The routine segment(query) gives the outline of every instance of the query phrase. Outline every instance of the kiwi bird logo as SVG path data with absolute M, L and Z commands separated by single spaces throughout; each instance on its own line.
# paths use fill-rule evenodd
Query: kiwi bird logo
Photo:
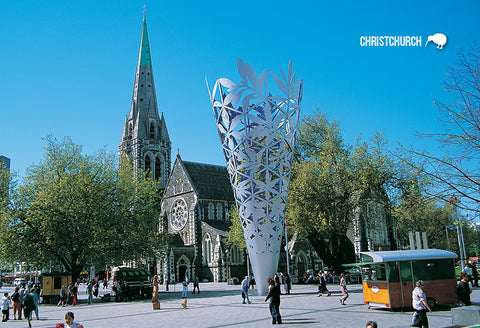
M 428 39 L 425 45 L 425 48 L 430 41 L 431 41 L 437 44 L 437 49 L 443 49 L 443 47 L 447 42 L 447 36 L 441 33 L 436 33 L 436 34 L 428 36 Z

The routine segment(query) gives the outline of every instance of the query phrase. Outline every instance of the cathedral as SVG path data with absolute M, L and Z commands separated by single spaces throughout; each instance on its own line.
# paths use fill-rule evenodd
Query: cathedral
M 178 153 L 171 169 L 171 143 L 163 113 L 159 116 L 154 81 L 146 21 L 144 17 L 130 113 L 126 117 L 118 150 L 120 154 L 127 154 L 136 170 L 143 170 L 151 177 L 158 181 L 163 191 L 160 218 L 160 233 L 166 236 L 166 244 L 158 258 L 154 272 L 160 276 L 164 283 L 178 283 L 186 277 L 191 279 L 196 275 L 200 281 L 225 281 L 230 277 L 236 277 L 240 280 L 251 270 L 248 266 L 248 255 L 234 246 L 226 246 L 227 232 L 230 225 L 230 214 L 235 205 L 234 197 L 226 167 L 208 164 L 184 161 Z M 308 269 L 316 271 L 323 269 L 323 264 L 309 243 L 292 241 L 288 242 L 290 272 L 292 276 L 302 276 Z M 279 264 L 279 270 L 286 271 L 287 262 L 286 253 L 282 252 Z

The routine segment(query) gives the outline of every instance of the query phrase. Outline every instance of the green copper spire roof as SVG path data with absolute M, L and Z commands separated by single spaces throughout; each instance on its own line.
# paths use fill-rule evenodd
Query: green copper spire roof
M 146 19 L 144 18 L 143 22 L 142 37 L 140 46 L 140 50 L 138 62 L 138 65 L 145 65 L 152 66 L 151 61 L 149 44 L 147 30 Z

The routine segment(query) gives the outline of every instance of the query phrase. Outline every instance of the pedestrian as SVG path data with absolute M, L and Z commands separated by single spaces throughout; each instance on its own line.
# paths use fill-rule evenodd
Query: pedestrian
M 72 287 L 72 292 L 71 290 L 72 296 L 72 305 L 74 306 L 78 305 L 78 283 L 75 283 Z
M 59 293 L 59 303 L 58 301 L 57 307 L 61 305 L 62 305 L 63 308 L 66 304 L 67 292 L 66 294 L 65 286 L 62 286 Z
M 9 320 L 9 311 L 10 307 L 11 299 L 8 294 L 8 292 L 5 292 L 4 295 L 1 300 L 2 319 L 2 322 L 5 322 Z
M 91 281 L 89 281 L 86 288 L 87 293 L 88 297 L 87 300 L 87 304 L 93 304 L 93 285 Z
M 24 296 L 23 297 L 23 306 L 24 316 L 27 320 L 28 324 L 28 327 L 31 328 L 31 312 L 35 310 L 35 307 L 34 298 L 31 293 L 25 292 Z
M 349 296 L 347 289 L 347 284 L 346 280 L 345 273 L 342 272 L 340 275 L 340 283 L 339 283 L 341 290 L 343 296 L 340 299 L 341 306 L 342 305 L 346 305 L 345 301 Z
M 36 292 L 36 288 L 34 287 L 33 286 L 30 290 L 30 294 L 32 297 L 34 301 L 34 306 L 33 310 L 35 313 L 36 319 L 39 320 L 39 307 L 38 305 L 39 301 L 39 297 L 37 293 Z
M 84 328 L 83 325 L 80 324 L 74 321 L 74 313 L 72 312 L 67 312 L 65 315 L 65 324 L 66 324 L 65 328 Z
M 72 304 L 73 302 L 73 282 L 70 282 L 67 288 L 67 305 Z
M 378 328 L 377 322 L 373 321 L 369 321 L 368 323 L 367 321 L 366 328 Z
M 182 298 L 187 298 L 188 286 L 188 284 L 187 277 L 185 276 L 182 282 L 182 288 L 183 286 L 182 294 Z
M 249 277 L 249 287 L 253 289 L 254 289 L 255 284 L 255 280 L 252 274 L 250 272 Z
M 269 285 L 268 293 L 265 299 L 265 302 L 270 299 L 270 302 L 269 307 L 272 318 L 272 324 L 282 324 L 282 319 L 279 311 L 280 301 L 280 296 L 281 292 L 280 289 L 280 285 L 270 278 L 269 279 L 268 277 L 267 282 Z
M 245 304 L 247 300 L 248 304 L 252 304 L 251 303 L 249 299 L 248 292 L 250 284 L 249 281 L 249 276 L 245 276 L 244 280 L 242 282 L 242 292 L 243 304 Z
M 95 281 L 94 283 L 93 296 L 96 298 L 98 298 L 99 289 L 99 285 L 98 281 Z
M 22 319 L 21 308 L 21 300 L 19 290 L 19 286 L 15 287 L 14 293 L 12 294 L 11 298 L 13 302 L 13 312 L 14 320 L 17 320 L 17 316 L 18 316 L 18 320 L 21 320 Z
M 468 262 L 463 269 L 462 272 L 464 272 L 468 275 L 468 279 L 472 284 L 472 270 Z M 472 286 L 473 288 L 473 285 Z
M 479 287 L 478 283 L 479 279 L 479 275 L 478 273 L 477 266 L 476 262 L 472 262 L 470 266 L 471 266 L 472 276 L 472 288 L 475 287 Z
M 284 286 L 285 292 L 286 294 L 290 294 L 291 286 L 291 281 L 290 277 L 288 273 L 285 273 L 284 276 Z
M 422 280 L 418 280 L 416 283 L 416 287 L 412 293 L 412 305 L 415 311 L 413 317 L 411 326 L 416 327 L 428 328 L 429 326 L 428 320 L 427 316 L 426 311 L 432 312 L 432 311 L 427 302 L 427 297 L 423 289 L 424 285 Z
M 465 306 L 472 305 L 472 304 L 470 300 L 470 295 L 472 292 L 469 285 L 468 280 L 468 275 L 464 272 L 463 271 L 460 275 L 460 280 L 456 288 L 456 294 L 458 299 L 461 304 L 462 305 L 467 305 Z
M 199 295 L 200 292 L 199 287 L 199 280 L 197 275 L 194 275 L 193 282 L 193 290 L 192 294 L 195 294 L 195 290 L 197 289 Z
M 322 296 L 323 294 L 323 293 L 327 292 L 327 297 L 331 295 L 330 291 L 327 288 L 326 283 L 327 285 L 325 273 L 321 269 L 318 274 L 319 278 L 318 297 Z

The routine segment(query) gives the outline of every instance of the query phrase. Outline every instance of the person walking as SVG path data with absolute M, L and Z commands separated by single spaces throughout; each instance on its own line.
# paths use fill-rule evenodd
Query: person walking
M 13 302 L 13 312 L 14 320 L 17 320 L 17 316 L 18 316 L 18 320 L 21 320 L 22 319 L 21 308 L 21 300 L 19 290 L 19 286 L 15 287 L 14 293 L 12 294 L 11 298 Z
M 243 304 L 245 304 L 247 300 L 248 304 L 252 304 L 251 303 L 249 299 L 248 292 L 250 284 L 249 283 L 249 276 L 245 276 L 244 280 L 242 282 L 242 292 Z
M 59 297 L 60 297 L 59 301 L 57 305 L 58 306 L 62 305 L 63 308 L 66 304 L 66 300 L 67 296 L 65 288 L 65 286 L 62 286 L 59 293 Z
M 186 276 L 185 277 L 182 282 L 182 288 L 183 286 L 182 294 L 182 298 L 187 298 L 188 286 L 188 282 Z
M 270 313 L 272 317 L 272 324 L 282 324 L 282 319 L 279 311 L 280 301 L 280 295 L 281 293 L 280 288 L 280 284 L 276 283 L 273 279 L 269 278 L 268 277 L 267 282 L 269 285 L 268 293 L 265 299 L 265 302 L 270 299 L 269 310 L 270 308 Z
M 346 305 L 345 301 L 346 301 L 349 296 L 347 289 L 347 284 L 346 280 L 345 273 L 342 272 L 340 275 L 340 283 L 339 283 L 341 290 L 343 296 L 340 299 L 341 306 L 342 305 Z
M 200 292 L 199 287 L 199 280 L 197 275 L 194 275 L 193 282 L 193 290 L 192 294 L 195 294 L 195 290 L 197 289 L 199 295 Z
M 461 304 L 467 306 L 472 304 L 470 300 L 470 295 L 472 292 L 469 285 L 468 281 L 468 277 L 467 273 L 463 272 L 460 275 L 460 280 L 456 288 L 456 294 L 458 299 Z
M 24 317 L 27 319 L 28 327 L 31 328 L 31 312 L 35 310 L 35 307 L 34 298 L 31 293 L 26 292 L 23 297 L 23 305 Z
M 38 305 L 39 301 L 39 297 L 34 286 L 30 290 L 30 294 L 32 297 L 34 301 L 34 306 L 33 310 L 35 313 L 36 319 L 39 320 L 39 307 Z
M 325 274 L 321 269 L 318 274 L 319 278 L 318 297 L 322 296 L 325 292 L 327 293 L 327 297 L 331 295 L 330 291 L 327 288 L 326 283 L 326 278 Z
M 413 317 L 412 321 L 413 321 L 411 326 L 416 327 L 428 328 L 429 324 L 427 316 L 426 311 L 432 312 L 432 311 L 427 302 L 427 297 L 423 289 L 424 287 L 423 280 L 418 280 L 416 283 L 416 287 L 412 293 L 412 305 L 415 311 Z

